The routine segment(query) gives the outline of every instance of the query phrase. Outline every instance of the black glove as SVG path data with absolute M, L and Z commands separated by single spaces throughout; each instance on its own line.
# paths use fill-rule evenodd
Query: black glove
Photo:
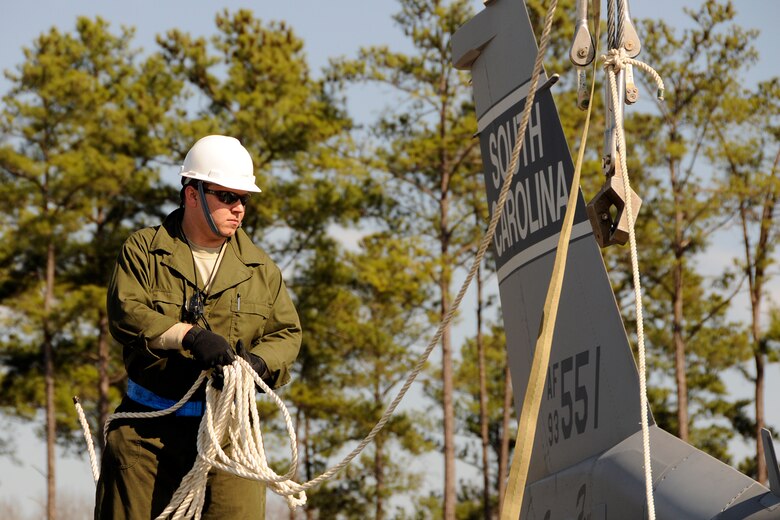
M 235 358 L 235 354 L 226 339 L 219 335 L 194 325 L 186 334 L 181 342 L 184 349 L 190 351 L 195 359 L 201 366 L 204 370 L 232 363 Z
M 253 370 L 271 387 L 273 382 L 264 360 L 258 356 L 249 352 L 244 348 L 242 340 L 239 340 L 236 345 L 236 351 L 237 355 L 249 363 Z M 221 366 L 218 366 L 213 369 L 211 385 L 216 389 L 222 391 L 224 387 L 224 374 Z M 262 388 L 255 384 L 257 391 L 264 392 Z
M 270 388 L 273 384 L 271 375 L 264 360 L 260 357 L 251 353 L 245 349 L 242 340 L 239 340 L 236 345 L 236 353 L 242 358 L 249 363 L 252 368 Z M 260 392 L 264 391 L 257 385 L 255 385 Z
M 213 369 L 211 379 L 211 386 L 218 390 L 222 391 L 224 387 L 224 375 L 223 368 L 220 364 Z

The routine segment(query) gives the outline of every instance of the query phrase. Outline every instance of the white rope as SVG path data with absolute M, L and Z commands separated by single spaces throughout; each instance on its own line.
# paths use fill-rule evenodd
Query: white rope
M 284 497 L 291 509 L 306 504 L 306 497 L 302 487 L 291 480 L 297 469 L 298 459 L 297 440 L 292 420 L 284 403 L 260 378 L 246 361 L 238 357 L 232 365 L 223 367 L 224 380 L 223 389 L 219 392 L 209 383 L 206 388 L 206 409 L 198 431 L 197 447 L 198 455 L 192 469 L 186 474 L 167 507 L 156 519 L 199 518 L 204 503 L 209 471 L 212 467 L 244 478 L 264 482 L 274 492 Z M 256 404 L 255 383 L 264 390 L 283 414 L 290 442 L 291 460 L 289 471 L 280 476 L 270 468 L 265 452 L 262 435 L 260 418 Z M 230 454 L 225 452 L 221 445 L 228 438 L 230 442 Z
M 99 476 L 99 471 L 96 460 L 93 440 L 87 420 L 79 399 L 80 398 L 74 396 L 73 400 L 77 413 L 79 421 L 83 431 L 85 440 L 87 444 L 87 448 L 90 455 L 90 464 L 94 482 L 97 483 Z
M 625 157 L 626 153 L 625 140 L 622 117 L 615 117 L 615 129 L 618 141 L 617 152 L 618 156 L 617 167 L 620 171 L 623 180 L 625 197 L 625 211 L 627 215 L 631 261 L 636 310 L 640 392 L 640 411 L 642 431 L 646 495 L 649 520 L 655 520 L 655 510 L 653 493 L 649 433 L 646 376 L 646 365 L 641 286 L 635 233 L 631 191 Z M 618 98 L 616 75 L 627 63 L 647 72 L 652 76 L 658 86 L 658 99 L 663 100 L 664 86 L 663 81 L 654 69 L 645 63 L 627 57 L 624 49 L 610 49 L 608 55 L 602 56 L 604 66 L 608 76 L 613 106 L 617 106 L 623 101 Z
M 662 79 L 658 73 L 649 65 L 640 61 L 629 57 L 624 48 L 610 49 L 607 55 L 600 56 L 604 62 L 604 68 L 609 72 L 615 74 L 624 69 L 628 64 L 639 68 L 649 74 L 656 83 L 657 87 L 657 98 L 662 101 L 664 100 L 665 87 Z M 620 124 L 621 129 L 620 136 L 622 136 L 622 120 Z M 614 95 L 617 91 L 615 90 Z

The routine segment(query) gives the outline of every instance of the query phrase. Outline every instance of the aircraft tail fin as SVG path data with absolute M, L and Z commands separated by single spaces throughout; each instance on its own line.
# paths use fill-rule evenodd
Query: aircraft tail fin
M 636 367 L 621 316 L 580 195 L 577 204 L 545 388 L 539 414 L 528 482 L 537 480 L 611 448 L 640 429 L 639 383 Z M 572 188 L 573 164 L 550 89 L 542 89 L 536 94 L 518 168 L 494 240 L 503 317 L 516 406 L 522 405 L 530 370 L 568 195 Z M 453 63 L 471 70 L 488 201 L 493 212 L 508 167 L 531 77 L 536 45 L 524 3 L 496 0 L 460 29 L 453 38 Z

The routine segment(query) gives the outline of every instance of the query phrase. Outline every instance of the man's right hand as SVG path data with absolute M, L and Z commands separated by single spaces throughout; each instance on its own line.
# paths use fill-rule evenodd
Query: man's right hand
M 235 358 L 235 353 L 225 338 L 217 334 L 194 325 L 185 335 L 182 341 L 182 347 L 192 353 L 196 361 L 200 364 L 203 369 L 209 369 L 217 366 L 228 365 L 232 363 Z

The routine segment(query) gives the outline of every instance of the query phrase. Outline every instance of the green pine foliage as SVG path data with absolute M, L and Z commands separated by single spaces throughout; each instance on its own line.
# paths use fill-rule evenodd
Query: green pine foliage
M 298 279 L 298 309 L 307 331 L 298 363 L 299 371 L 286 396 L 296 407 L 301 442 L 305 447 L 300 479 L 309 481 L 337 462 L 367 435 L 395 396 L 400 384 L 416 361 L 426 318 L 423 304 L 427 296 L 425 274 L 415 259 L 421 252 L 415 243 L 380 233 L 364 237 L 358 252 L 346 251 L 336 245 L 321 249 Z M 419 486 L 420 476 L 408 466 L 413 457 L 432 449 L 424 433 L 428 421 L 416 410 L 399 410 L 361 455 L 340 476 L 339 480 L 311 490 L 310 508 L 327 517 L 362 518 L 384 518 L 391 510 L 393 496 L 413 494 Z
M 428 303 L 431 326 L 435 327 L 451 310 L 454 272 L 472 255 L 473 244 L 480 232 L 472 224 L 472 194 L 483 190 L 478 141 L 472 137 L 477 129 L 467 74 L 450 66 L 450 38 L 455 31 L 473 15 L 469 1 L 401 0 L 399 13 L 393 18 L 414 49 L 412 54 L 400 53 L 385 45 L 362 49 L 357 59 L 333 61 L 331 76 L 349 84 L 371 84 L 385 93 L 391 104 L 371 128 L 372 147 L 367 160 L 394 204 L 388 206 L 385 216 L 388 228 L 404 236 L 420 237 L 425 248 L 420 260 L 433 265 L 428 283 L 438 291 Z M 454 393 L 453 365 L 454 347 L 451 336 L 451 327 L 447 327 L 442 333 L 440 374 L 441 388 L 442 445 L 444 454 L 444 517 L 453 518 L 456 500 Z
M 381 192 L 366 175 L 363 167 L 353 158 L 354 148 L 349 132 L 353 124 L 330 84 L 323 79 L 315 79 L 307 63 L 303 42 L 285 22 L 263 22 L 246 9 L 232 13 L 222 11 L 215 17 L 216 33 L 209 39 L 173 29 L 158 37 L 161 53 L 174 76 L 184 83 L 188 98 L 174 131 L 176 145 L 171 151 L 171 157 L 180 161 L 193 141 L 208 132 L 235 136 L 247 147 L 255 163 L 257 183 L 264 192 L 254 197 L 243 224 L 244 229 L 282 266 L 308 261 L 333 224 L 353 225 L 362 217 L 373 213 Z
M 742 253 L 735 263 L 738 270 L 744 277 L 750 313 L 746 328 L 753 369 L 742 371 L 754 387 L 755 400 L 753 412 L 754 419 L 750 431 L 736 429 L 744 436 L 752 439 L 756 446 L 756 454 L 751 468 L 755 468 L 754 476 L 763 481 L 768 477 L 760 431 L 767 426 L 764 407 L 766 388 L 765 374 L 768 363 L 778 362 L 774 332 L 776 314 L 769 285 L 774 275 L 774 260 L 778 239 L 776 209 L 780 186 L 780 105 L 777 100 L 780 89 L 780 80 L 775 78 L 760 83 L 755 90 L 737 87 L 724 92 L 722 106 L 713 114 L 714 145 L 708 149 L 708 156 L 723 174 L 721 182 L 728 194 L 725 203 L 735 217 L 735 226 Z
M 142 62 L 131 45 L 132 31 L 125 28 L 115 35 L 105 20 L 80 18 L 71 34 L 54 28 L 40 35 L 24 52 L 25 62 L 6 75 L 13 85 L 4 97 L 0 124 L 4 136 L 0 148 L 0 200 L 7 210 L 0 231 L 4 244 L 0 258 L 0 301 L 4 309 L 3 365 L 0 404 L 5 412 L 32 420 L 43 410 L 47 448 L 47 510 L 50 517 L 55 509 L 55 480 L 54 443 L 71 441 L 76 423 L 71 396 L 83 393 L 88 402 L 102 402 L 100 417 L 91 416 L 94 427 L 104 418 L 108 400 L 119 395 L 110 389 L 110 372 L 115 372 L 110 360 L 103 306 L 108 275 L 108 252 L 100 246 L 119 244 L 126 234 L 127 226 L 139 220 L 139 208 L 148 215 L 157 212 L 150 203 L 163 201 L 165 190 L 157 190 L 157 171 L 152 165 L 165 145 L 156 135 L 164 134 L 166 116 L 177 96 L 177 86 L 154 56 Z
M 641 165 L 640 181 L 635 187 L 645 200 L 638 225 L 641 269 L 646 296 L 647 335 L 653 357 L 668 368 L 656 372 L 656 382 L 675 385 L 676 421 L 668 425 L 671 431 L 728 462 L 726 443 L 734 436 L 731 428 L 723 427 L 743 404 L 731 401 L 721 375 L 745 360 L 748 353 L 744 330 L 730 320 L 727 311 L 740 284 L 726 261 L 721 263 L 720 272 L 701 274 L 701 262 L 716 235 L 731 218 L 727 205 L 722 204 L 729 192 L 709 170 L 705 150 L 716 145 L 713 116 L 723 109 L 726 94 L 740 88 L 736 78 L 757 58 L 752 43 L 756 32 L 743 30 L 733 23 L 734 9 L 732 4 L 707 1 L 697 10 L 687 11 L 693 26 L 680 33 L 659 20 L 648 20 L 641 24 L 643 35 L 643 59 L 656 68 L 666 84 L 665 101 L 656 103 L 655 111 L 629 116 L 629 131 L 638 129 L 636 153 Z M 645 92 L 650 96 L 656 88 L 641 75 Z

